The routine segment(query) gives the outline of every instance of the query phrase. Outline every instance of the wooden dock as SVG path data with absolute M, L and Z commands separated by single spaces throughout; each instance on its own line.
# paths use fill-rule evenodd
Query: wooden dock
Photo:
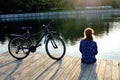
M 23 60 L 17 60 L 10 56 L 7 52 L 0 55 L 0 80 L 120 80 L 120 61 L 104 60 L 98 59 L 96 63 L 94 64 L 85 64 L 81 63 L 81 61 L 79 57 L 67 56 L 65 56 L 62 60 L 58 61 L 53 60 L 50 58 L 45 54 L 35 53 L 31 54 L 26 58 Z

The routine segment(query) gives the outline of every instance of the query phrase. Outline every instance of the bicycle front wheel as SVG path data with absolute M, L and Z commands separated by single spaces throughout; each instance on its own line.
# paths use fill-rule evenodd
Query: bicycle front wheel
M 64 57 L 66 50 L 65 44 L 63 40 L 58 36 L 54 35 L 51 39 L 50 37 L 46 42 L 46 46 L 45 44 L 46 51 L 50 58 L 51 57 L 52 59 L 59 60 Z
M 17 38 L 13 38 L 12 41 L 11 39 L 8 45 L 8 50 L 9 52 L 14 58 L 19 59 L 23 59 L 29 55 L 29 46 L 30 46 L 28 42 L 28 41 L 21 37 L 15 37 Z

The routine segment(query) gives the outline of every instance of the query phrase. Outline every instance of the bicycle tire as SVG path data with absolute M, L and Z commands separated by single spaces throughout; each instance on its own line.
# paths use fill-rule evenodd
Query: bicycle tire
M 11 39 L 9 42 L 8 46 L 8 50 L 10 54 L 10 55 L 19 60 L 26 58 L 29 54 L 30 52 L 29 53 L 29 48 L 30 46 L 28 41 L 22 37 L 18 37 Z M 21 48 L 21 49 L 20 50 L 20 48 Z
M 48 38 L 46 42 L 45 48 L 47 53 L 49 57 L 55 60 L 59 60 L 63 58 L 65 54 L 66 50 L 65 44 L 63 40 L 58 36 L 54 35 L 52 38 Z M 54 40 L 57 46 L 57 48 L 54 48 L 51 41 Z

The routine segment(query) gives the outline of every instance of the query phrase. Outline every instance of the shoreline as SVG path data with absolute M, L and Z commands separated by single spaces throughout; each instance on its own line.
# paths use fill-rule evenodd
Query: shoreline
M 65 11 L 51 12 L 43 12 L 29 13 L 25 13 L 11 14 L 1 14 L 0 17 L 0 21 L 3 22 L 15 21 L 30 20 L 46 19 L 51 19 L 55 18 L 60 19 L 73 18 L 80 17 L 81 18 L 88 15 L 89 14 L 94 14 L 98 15 L 102 17 L 102 16 L 106 16 L 110 17 L 112 15 L 120 15 L 120 9 L 112 9 L 108 10 L 110 9 L 106 10 L 107 9 L 103 10 L 105 9 L 101 10 L 95 10 L 89 9 L 91 10 L 79 10 L 75 11 L 77 10 L 73 11 Z

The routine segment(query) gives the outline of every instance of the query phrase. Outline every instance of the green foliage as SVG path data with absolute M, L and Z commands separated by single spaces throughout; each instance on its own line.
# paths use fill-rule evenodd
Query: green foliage
M 115 0 L 115 1 L 117 5 L 117 7 L 119 7 L 120 9 L 120 0 Z
M 12 11 L 16 10 L 31 11 L 38 11 L 48 9 L 52 9 L 50 8 L 55 9 L 72 9 L 88 6 L 112 6 L 116 8 L 120 7 L 120 0 L 90 0 L 92 1 L 88 0 L 0 0 L 0 11 L 5 11 L 3 10 L 8 11 L 14 10 Z

